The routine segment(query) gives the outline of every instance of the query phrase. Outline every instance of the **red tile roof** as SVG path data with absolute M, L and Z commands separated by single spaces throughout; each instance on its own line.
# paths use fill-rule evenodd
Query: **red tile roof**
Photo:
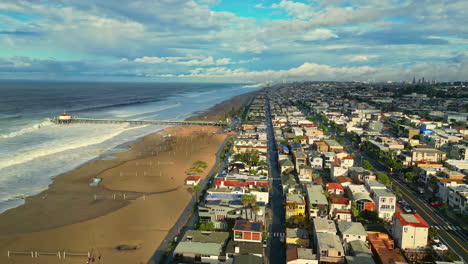
M 403 214 L 398 212 L 394 214 L 394 215 L 398 221 L 403 225 L 401 226 L 409 226 L 418 227 L 429 228 L 429 225 L 423 220 L 419 214 Z M 405 220 L 405 215 L 407 215 L 413 217 L 414 217 L 417 222 L 409 221 L 408 221 L 407 217 Z
M 333 190 L 337 189 L 338 190 L 343 190 L 344 192 L 344 190 L 343 186 L 339 183 L 328 183 L 327 186 L 327 190 Z
M 198 181 L 200 178 L 200 176 L 190 176 L 186 177 L 185 181 Z
M 349 160 L 353 160 L 353 158 L 351 157 L 344 157 L 343 159 Z

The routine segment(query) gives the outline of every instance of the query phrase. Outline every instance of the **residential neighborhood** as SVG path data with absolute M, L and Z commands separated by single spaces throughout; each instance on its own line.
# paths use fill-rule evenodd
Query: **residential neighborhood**
M 195 209 L 198 216 L 197 228 L 184 235 L 173 251 L 175 263 L 385 263 L 462 263 L 467 260 L 468 194 L 468 157 L 466 153 L 468 142 L 466 104 L 462 99 L 434 97 L 428 105 L 428 94 L 414 92 L 414 86 L 395 87 L 371 85 L 363 83 L 313 83 L 309 82 L 278 85 L 264 89 L 252 100 L 233 137 L 222 167 L 202 189 L 200 200 Z M 193 176 L 187 179 L 187 185 L 196 185 L 199 179 Z M 448 87 L 434 85 L 434 91 L 443 91 Z

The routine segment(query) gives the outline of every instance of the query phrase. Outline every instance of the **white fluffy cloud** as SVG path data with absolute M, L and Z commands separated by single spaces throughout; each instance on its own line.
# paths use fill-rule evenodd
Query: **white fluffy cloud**
M 326 40 L 332 38 L 338 38 L 338 35 L 336 34 L 332 31 L 328 29 L 317 29 L 306 32 L 303 36 L 303 40 L 309 41 L 322 40 Z
M 314 9 L 308 5 L 304 4 L 304 3 L 285 0 L 281 0 L 281 2 L 277 4 L 273 4 L 272 3 L 271 8 L 280 9 L 284 9 L 288 14 L 289 15 L 299 19 L 309 19 L 313 16 L 314 12 Z
M 378 55 L 350 55 L 352 56 L 347 56 L 348 60 L 352 62 L 364 62 L 370 60 L 370 59 L 378 57 Z
M 175 57 L 153 57 L 146 56 L 134 59 L 134 62 L 152 64 L 166 63 L 171 64 L 176 64 L 190 66 L 204 66 L 219 65 L 223 65 L 236 64 L 229 58 L 225 58 L 215 59 L 211 56 L 206 57 L 200 56 Z

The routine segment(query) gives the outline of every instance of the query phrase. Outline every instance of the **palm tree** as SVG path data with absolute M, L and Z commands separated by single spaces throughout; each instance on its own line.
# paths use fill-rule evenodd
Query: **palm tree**
M 249 195 L 246 194 L 241 197 L 241 201 L 244 207 L 245 214 L 245 218 L 247 221 L 247 205 L 251 204 L 250 203 L 250 199 Z
M 257 204 L 255 204 L 252 208 L 251 210 L 255 213 L 254 216 L 255 216 L 255 220 L 254 221 L 258 220 L 257 219 L 257 212 L 261 211 L 260 210 L 260 206 Z

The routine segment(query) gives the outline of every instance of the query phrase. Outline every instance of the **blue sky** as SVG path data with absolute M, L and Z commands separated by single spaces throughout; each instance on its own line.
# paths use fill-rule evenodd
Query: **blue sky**
M 156 81 L 249 82 L 312 80 L 360 80 L 364 81 L 411 80 L 414 76 L 433 80 L 468 80 L 468 17 L 464 13 L 468 8 L 468 0 L 315 0 L 156 0 L 121 0 L 117 1 L 99 0 L 1 0 L 0 5 L 0 79 L 32 79 Z

